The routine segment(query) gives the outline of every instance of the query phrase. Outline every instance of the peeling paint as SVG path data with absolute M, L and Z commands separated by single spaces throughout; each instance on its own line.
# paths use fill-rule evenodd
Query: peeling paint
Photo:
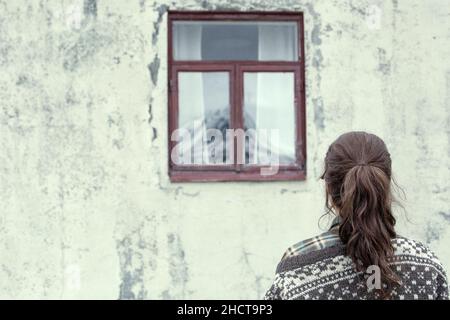
M 64 57 L 63 64 L 64 69 L 68 71 L 74 71 L 84 63 L 88 61 L 89 59 L 93 59 L 95 54 L 103 47 L 108 45 L 112 39 L 108 36 L 100 35 L 96 29 L 91 29 L 82 33 L 78 39 L 72 44 L 69 43 L 67 48 L 65 45 L 61 48 L 63 52 Z
M 442 236 L 442 226 L 434 225 L 436 224 L 429 223 L 428 225 L 427 223 L 426 229 L 425 240 L 428 245 L 432 244 L 432 243 L 440 240 Z
M 320 15 L 314 8 L 312 4 L 308 3 L 306 6 L 309 13 L 313 19 L 313 27 L 311 33 L 311 40 L 313 51 L 312 62 L 312 66 L 317 70 L 316 81 L 317 90 L 316 97 L 312 98 L 313 109 L 314 115 L 314 122 L 317 129 L 323 130 L 325 127 L 325 123 L 324 104 L 323 99 L 320 95 L 321 83 L 321 75 L 323 60 L 323 56 L 320 47 L 322 43 L 321 36 L 321 28 L 322 24 Z
M 157 251 L 154 244 L 148 244 L 144 237 L 143 233 L 145 229 L 143 223 L 139 228 L 129 234 L 116 242 L 116 249 L 119 257 L 120 269 L 120 281 L 119 299 L 146 299 L 148 292 L 145 280 L 145 272 L 154 272 L 155 268 L 153 259 L 149 258 L 147 254 L 156 255 Z
M 148 123 L 150 124 L 152 122 L 153 118 L 153 109 L 152 111 L 153 105 L 153 99 L 151 96 L 150 101 L 148 105 Z
M 117 243 L 117 249 L 119 254 L 121 269 L 121 279 L 119 295 L 119 299 L 144 299 L 146 295 L 143 279 L 144 268 L 141 255 L 135 255 L 131 238 L 127 237 Z M 139 260 L 136 262 L 133 260 Z
M 314 54 L 312 64 L 315 68 L 320 70 L 320 69 L 322 66 L 323 58 L 322 53 L 320 49 L 317 49 Z
M 84 14 L 87 16 L 91 16 L 96 17 L 97 15 L 97 0 L 84 0 Z
M 155 9 L 157 13 L 157 18 L 156 22 L 153 23 L 154 30 L 152 34 L 152 44 L 155 45 L 157 44 L 159 34 L 160 30 L 160 26 L 164 15 L 167 11 L 169 7 L 166 5 L 160 5 Z
M 183 187 L 177 187 L 175 190 L 175 195 L 177 196 L 181 194 L 185 196 L 191 197 L 195 197 L 199 196 L 200 192 L 196 192 L 192 193 L 186 192 L 183 190 Z
M 148 67 L 150 74 L 151 79 L 154 86 L 156 86 L 157 85 L 159 68 L 160 66 L 160 59 L 157 54 L 151 63 L 150 63 Z
M 117 113 L 112 113 L 108 115 L 108 119 L 107 120 L 109 128 L 111 128 L 111 139 L 113 146 L 119 150 L 123 148 L 124 147 L 125 131 L 124 127 L 124 123 L 122 115 L 116 112 Z
M 186 289 L 186 285 L 189 279 L 188 272 L 188 266 L 185 259 L 185 252 L 182 246 L 180 238 L 178 234 L 170 233 L 167 236 L 168 247 L 169 253 L 169 273 L 172 285 L 172 289 L 167 290 L 163 292 L 162 299 L 173 299 L 176 297 L 179 299 L 185 299 L 187 294 Z M 171 292 L 175 290 L 176 292 Z
M 205 0 L 198 0 L 197 2 L 200 4 L 201 8 L 205 10 L 216 11 L 228 11 L 239 10 L 242 8 L 242 4 L 238 1 L 230 0 L 225 3 L 214 3 L 213 1 Z M 259 9 L 264 8 L 267 6 L 262 2 L 261 2 L 254 4 L 250 4 L 251 8 L 255 7 Z M 237 3 L 232 3 L 235 2 Z
M 156 88 L 156 86 L 158 81 L 158 77 L 160 65 L 160 59 L 158 55 L 156 55 L 152 61 L 148 66 L 149 73 L 151 81 Z M 148 121 L 149 125 L 152 122 L 153 118 L 153 97 L 150 97 L 150 100 L 148 110 L 149 117 Z M 157 130 L 156 128 L 152 126 L 152 136 L 151 141 L 154 142 L 157 138 L 158 137 Z
M 379 62 L 378 67 L 378 71 L 380 71 L 383 75 L 387 75 L 390 74 L 391 70 L 391 64 L 389 60 L 387 59 L 386 54 L 386 50 L 382 49 L 383 48 L 378 48 L 378 58 Z
M 362 16 L 365 16 L 366 14 L 366 9 L 364 8 L 360 8 L 355 6 L 351 3 L 350 2 L 350 7 L 351 11 L 356 13 Z
M 306 7 L 310 15 L 312 16 L 314 23 L 311 33 L 311 40 L 312 44 L 317 45 L 321 45 L 322 41 L 320 37 L 321 29 L 321 21 L 319 13 L 315 10 L 313 4 L 307 2 Z
M 450 212 L 445 212 L 442 211 L 438 212 L 439 215 L 443 217 L 446 221 L 450 222 Z
M 280 191 L 280 195 L 281 193 L 282 195 L 288 193 L 292 194 L 296 194 L 298 193 L 305 192 L 301 190 L 292 190 L 284 188 L 283 187 Z
M 144 12 L 146 7 L 146 0 L 141 0 L 139 1 L 140 11 L 143 12 Z
M 314 122 L 318 128 L 323 130 L 325 127 L 325 116 L 324 111 L 323 102 L 322 98 L 314 98 L 316 99 L 312 99 L 312 101 L 314 109 Z
M 154 142 L 157 138 L 158 137 L 157 130 L 155 127 L 152 127 L 152 142 Z

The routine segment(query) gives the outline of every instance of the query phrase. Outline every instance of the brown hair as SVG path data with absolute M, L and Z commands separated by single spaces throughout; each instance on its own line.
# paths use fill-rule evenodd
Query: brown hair
M 388 258 L 393 255 L 394 250 L 390 240 L 396 237 L 394 226 L 396 221 L 391 210 L 392 199 L 391 190 L 391 158 L 384 142 L 376 135 L 363 132 L 350 132 L 342 135 L 329 147 L 325 160 L 325 169 L 322 176 L 326 184 L 326 207 L 331 211 L 336 210 L 341 219 L 339 230 L 339 235 L 346 248 L 346 254 L 351 257 L 358 271 L 365 271 L 371 264 L 380 267 L 381 281 L 387 288 L 381 288 L 378 292 L 385 298 L 394 285 L 400 284 L 398 277 L 388 264 Z

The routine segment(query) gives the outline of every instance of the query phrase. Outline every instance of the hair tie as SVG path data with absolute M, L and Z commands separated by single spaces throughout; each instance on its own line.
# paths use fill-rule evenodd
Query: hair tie
M 357 162 L 357 166 L 368 166 L 368 163 L 363 162 L 359 162 L 358 164 Z

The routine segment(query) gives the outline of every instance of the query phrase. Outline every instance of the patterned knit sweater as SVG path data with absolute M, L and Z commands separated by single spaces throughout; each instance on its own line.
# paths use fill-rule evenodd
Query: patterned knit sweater
M 342 299 L 376 299 L 380 296 L 368 287 L 364 272 L 356 272 L 351 258 L 345 255 L 345 247 L 340 243 L 336 245 L 304 254 L 292 256 L 282 260 L 278 265 L 274 282 L 265 295 L 264 299 L 323 299 L 327 300 Z M 448 299 L 448 289 L 445 271 L 437 258 L 430 250 L 420 243 L 409 239 L 399 237 L 392 240 L 395 253 L 390 262 L 392 268 L 401 279 L 402 285 L 393 289 L 389 299 L 408 299 L 412 300 L 425 299 Z

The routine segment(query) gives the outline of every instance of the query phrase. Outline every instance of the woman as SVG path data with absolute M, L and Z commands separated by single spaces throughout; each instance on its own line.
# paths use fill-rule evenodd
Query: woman
M 391 189 L 391 162 L 390 155 L 383 141 L 377 136 L 363 132 L 352 132 L 341 135 L 329 148 L 325 160 L 325 169 L 322 177 L 326 186 L 326 207 L 337 216 L 329 231 L 318 236 L 298 243 L 287 250 L 277 268 L 276 277 L 273 284 L 266 294 L 264 299 L 448 299 L 448 292 L 446 274 L 439 260 L 430 250 L 420 243 L 397 235 L 394 228 L 395 222 L 391 207 L 392 200 Z

